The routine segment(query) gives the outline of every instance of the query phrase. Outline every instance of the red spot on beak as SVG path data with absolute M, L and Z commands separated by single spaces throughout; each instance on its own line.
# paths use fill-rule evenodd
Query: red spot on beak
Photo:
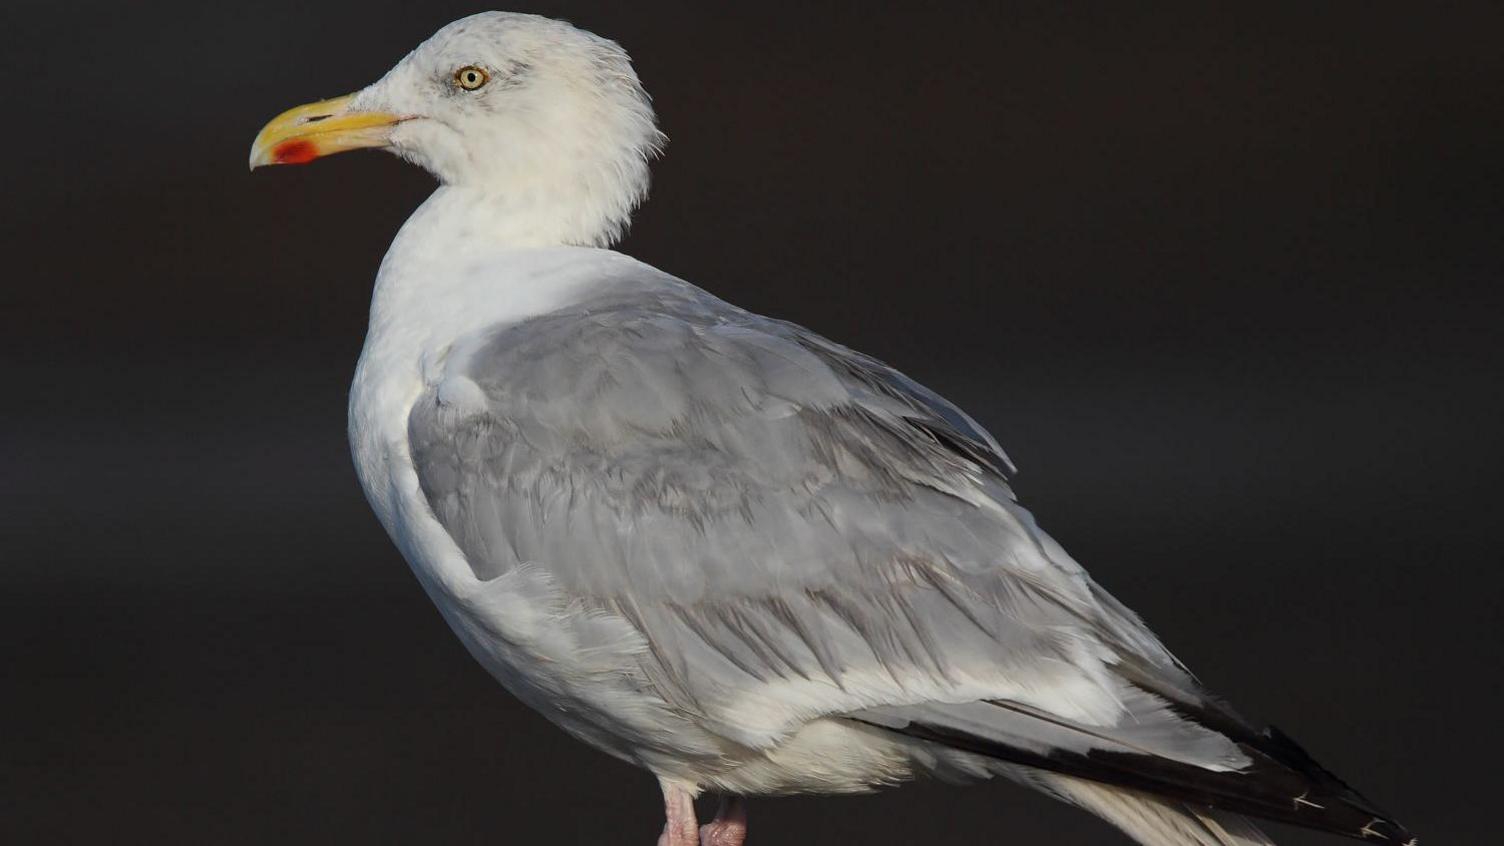
M 289 140 L 278 145 L 273 151 L 273 160 L 279 164 L 305 164 L 319 157 L 317 149 L 311 142 L 304 140 Z

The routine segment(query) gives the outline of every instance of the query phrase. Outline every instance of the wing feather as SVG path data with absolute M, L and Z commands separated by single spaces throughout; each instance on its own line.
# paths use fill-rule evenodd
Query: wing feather
M 1132 613 L 1101 589 L 1016 503 L 1009 482 L 1014 467 L 991 436 L 962 411 L 897 371 L 791 324 L 751 315 L 676 280 L 656 280 L 457 343 L 440 381 L 417 403 L 409 422 L 412 453 L 427 500 L 481 579 L 493 579 L 524 566 L 541 568 L 571 601 L 629 622 L 647 643 L 636 669 L 661 699 L 708 732 L 751 748 L 772 748 L 817 717 L 843 718 L 970 754 L 1266 815 L 1317 781 L 1308 767 L 1211 698 Z M 482 403 L 446 401 L 459 381 L 477 387 Z M 1258 763 L 1258 778 L 1239 776 Z

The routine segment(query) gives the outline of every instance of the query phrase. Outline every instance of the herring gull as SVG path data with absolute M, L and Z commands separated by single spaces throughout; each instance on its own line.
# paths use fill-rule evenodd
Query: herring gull
M 1247 817 L 1267 818 L 1397 846 L 1415 842 L 1409 833 L 1274 729 L 1255 727 L 1205 690 L 1133 613 L 1098 586 L 1014 499 L 1011 463 L 993 438 L 964 412 L 893 368 L 796 325 L 743 311 L 688 283 L 610 249 L 643 196 L 664 137 L 627 55 L 617 44 L 557 20 L 489 12 L 448 24 L 363 91 L 295 108 L 270 121 L 254 141 L 249 164 L 301 163 L 353 148 L 384 148 L 431 171 L 441 185 L 402 227 L 381 264 L 349 406 L 349 434 L 360 481 L 376 514 L 459 639 L 503 686 L 573 736 L 656 775 L 665 799 L 661 846 L 742 843 L 747 795 L 865 792 L 925 774 L 963 783 L 1003 776 L 1084 808 L 1153 846 L 1241 846 L 1272 843 Z M 716 819 L 700 828 L 692 800 L 704 790 L 723 796 Z

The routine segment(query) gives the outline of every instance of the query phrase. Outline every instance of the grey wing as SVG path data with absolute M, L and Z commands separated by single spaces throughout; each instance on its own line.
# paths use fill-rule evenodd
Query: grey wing
M 790 324 L 750 315 L 683 284 L 638 287 L 471 339 L 453 352 L 444 377 L 418 405 L 409 423 L 413 454 L 430 506 L 482 579 L 536 564 L 574 601 L 629 621 L 648 644 L 637 669 L 656 695 L 710 733 L 753 748 L 771 748 L 812 719 L 835 716 L 926 744 L 1262 814 L 1311 818 L 1293 796 L 1337 796 L 1339 784 L 1208 697 L 1134 615 L 1110 597 L 1015 502 L 1007 479 L 1012 466 L 989 434 L 954 406 L 891 368 Z M 452 408 L 445 395 L 473 398 Z

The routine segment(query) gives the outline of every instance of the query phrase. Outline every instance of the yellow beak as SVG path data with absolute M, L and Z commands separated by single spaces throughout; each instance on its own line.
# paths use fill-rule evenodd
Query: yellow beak
M 349 110 L 354 94 L 299 106 L 279 115 L 264 126 L 254 140 L 249 157 L 250 169 L 273 164 L 303 164 L 321 157 L 354 149 L 387 146 L 392 128 L 406 119 L 390 113 Z

